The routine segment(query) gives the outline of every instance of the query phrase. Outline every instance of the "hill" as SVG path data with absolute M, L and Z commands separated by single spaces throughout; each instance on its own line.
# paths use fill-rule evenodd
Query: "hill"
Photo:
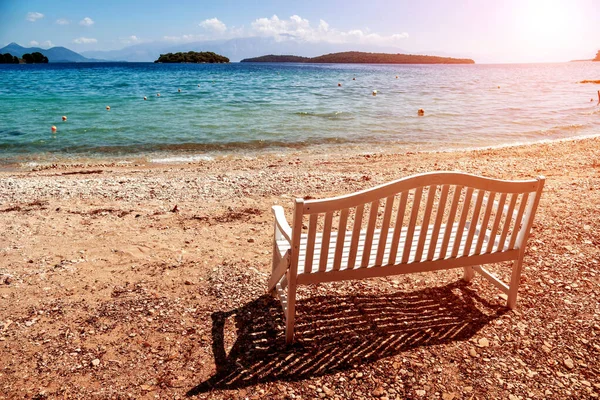
M 241 62 L 291 62 L 314 63 L 358 63 L 381 64 L 475 64 L 474 60 L 468 59 L 422 55 L 400 54 L 374 53 L 350 51 L 350 52 L 333 53 L 311 58 L 286 55 L 271 55 L 241 60 Z
M 153 62 L 158 63 L 229 63 L 229 58 L 223 56 L 212 52 L 198 52 L 190 51 L 188 52 L 184 52 L 161 54 L 159 58 Z
M 48 49 L 44 49 L 36 47 L 26 48 L 13 42 L 3 48 L 0 49 L 0 54 L 9 53 L 14 56 L 21 58 L 24 54 L 38 52 L 47 57 L 50 63 L 71 62 L 101 62 L 105 60 L 91 59 L 87 58 L 78 53 L 64 47 L 59 46 Z
M 592 60 L 594 61 L 600 61 L 600 49 L 597 53 L 596 57 Z

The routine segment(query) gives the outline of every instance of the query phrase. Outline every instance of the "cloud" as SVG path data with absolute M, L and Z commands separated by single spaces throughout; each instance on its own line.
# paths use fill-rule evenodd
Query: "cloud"
M 201 35 L 191 35 L 183 34 L 185 35 L 177 36 L 163 36 L 163 40 L 171 42 L 190 42 L 190 41 L 206 39 L 207 38 Z
M 44 14 L 37 12 L 28 12 L 26 18 L 27 21 L 34 22 L 44 17 Z
M 49 40 L 42 42 L 42 47 L 50 48 L 54 46 L 54 44 Z
M 38 42 L 34 40 L 33 40 L 29 42 L 29 45 L 32 46 L 39 46 L 39 42 Z
M 408 37 L 408 33 L 398 33 L 390 35 L 383 35 L 357 29 L 343 31 L 333 28 L 325 21 L 321 19 L 316 27 L 312 26 L 309 20 L 302 18 L 296 14 L 287 19 L 280 19 L 276 14 L 269 18 L 259 18 L 252 22 L 250 34 L 259 36 L 272 37 L 279 41 L 288 40 L 294 40 L 312 42 L 343 43 L 364 44 L 391 45 L 399 44 L 400 41 Z
M 221 33 L 225 32 L 227 29 L 226 25 L 223 22 L 216 18 L 210 18 L 212 19 L 207 19 L 201 22 L 199 25 L 205 29 L 212 32 Z
M 131 36 L 124 38 L 121 39 L 121 42 L 125 44 L 139 43 L 141 40 L 135 35 L 131 35 Z
M 62 25 L 66 25 L 69 24 L 69 20 L 68 20 L 64 18 L 61 18 L 56 20 L 56 24 Z
M 80 44 L 88 44 L 97 43 L 97 39 L 93 38 L 80 37 L 73 40 L 73 43 Z
M 168 42 L 181 43 L 206 40 L 242 38 L 247 37 L 270 37 L 278 41 L 295 41 L 317 43 L 346 44 L 358 44 L 384 46 L 399 46 L 404 39 L 408 38 L 408 33 L 403 32 L 386 35 L 372 32 L 368 29 L 339 30 L 332 27 L 325 21 L 321 19 L 315 26 L 308 20 L 297 15 L 293 15 L 287 19 L 280 19 L 276 14 L 269 18 L 259 18 L 250 23 L 250 27 L 228 27 L 217 18 L 207 19 L 198 24 L 207 31 L 202 34 L 186 34 L 178 36 L 164 36 L 163 40 Z
M 79 24 L 83 26 L 91 26 L 95 23 L 91 18 L 87 17 L 86 17 L 80 21 Z

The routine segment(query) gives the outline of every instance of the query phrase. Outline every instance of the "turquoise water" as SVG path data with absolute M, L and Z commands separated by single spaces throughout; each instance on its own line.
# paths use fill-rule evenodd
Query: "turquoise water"
M 504 145 L 600 134 L 600 108 L 596 92 L 600 85 L 577 83 L 582 80 L 600 78 L 600 63 L 578 63 L 523 65 L 382 65 L 242 64 L 214 65 L 129 63 L 20 65 L 0 65 L 0 162 L 7 163 L 93 157 L 128 158 L 190 158 L 232 153 L 251 153 L 309 146 L 352 145 L 362 149 L 437 150 Z M 425 109 L 425 117 L 416 116 L 419 108 Z M 53 135 L 51 125 L 58 127 Z

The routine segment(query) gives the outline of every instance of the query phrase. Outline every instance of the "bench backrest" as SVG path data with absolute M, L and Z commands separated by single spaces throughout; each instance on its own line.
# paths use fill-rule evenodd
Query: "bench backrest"
M 370 189 L 343 196 L 318 200 L 296 199 L 292 236 L 291 268 L 300 273 L 402 264 L 507 251 L 524 248 L 544 184 L 544 177 L 527 181 L 509 181 L 486 178 L 459 172 L 435 172 L 417 175 L 395 181 Z M 306 257 L 298 259 L 301 247 Z

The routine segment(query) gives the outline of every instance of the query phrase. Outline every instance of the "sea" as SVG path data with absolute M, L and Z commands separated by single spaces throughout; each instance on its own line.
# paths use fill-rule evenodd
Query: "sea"
M 286 153 L 306 149 L 326 152 L 341 148 L 359 152 L 436 151 L 504 146 L 600 135 L 599 85 L 579 83 L 584 80 L 600 79 L 600 62 L 572 62 L 551 64 L 476 65 L 398 65 L 253 63 L 203 64 L 105 63 L 22 65 L 0 65 L 0 165 L 12 165 L 63 162 L 85 159 L 138 160 L 166 162 L 182 162 L 226 156 L 256 156 L 266 152 Z

